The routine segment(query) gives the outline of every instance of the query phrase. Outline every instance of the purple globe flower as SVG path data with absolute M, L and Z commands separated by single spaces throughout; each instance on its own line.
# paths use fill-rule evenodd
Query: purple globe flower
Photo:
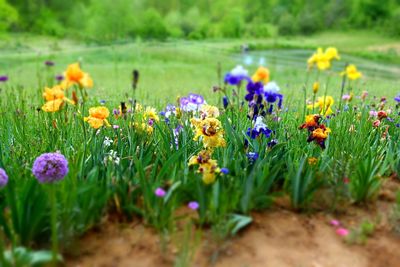
M 199 203 L 195 201 L 192 201 L 188 203 L 188 207 L 193 210 L 197 210 L 199 207 Z
M 0 75 L 0 82 L 4 82 L 8 81 L 8 76 L 4 75 Z
M 68 167 L 68 162 L 62 154 L 58 153 L 45 153 L 36 158 L 32 168 L 32 172 L 37 179 L 41 183 L 50 183 L 58 181 L 63 179 L 67 174 L 69 170 Z
M 0 168 L 0 188 L 2 188 L 6 186 L 8 182 L 8 175 L 6 173 L 4 169 Z
M 159 187 L 154 191 L 156 192 L 154 192 L 156 196 L 161 198 L 165 197 L 166 193 L 166 192 L 163 188 Z

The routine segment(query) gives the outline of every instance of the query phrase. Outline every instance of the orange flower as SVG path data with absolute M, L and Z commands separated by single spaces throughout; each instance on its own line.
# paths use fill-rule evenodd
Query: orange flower
M 89 88 L 93 87 L 93 81 L 88 73 L 83 72 L 80 67 L 79 63 L 75 63 L 70 65 L 69 65 L 67 69 L 64 74 L 65 78 L 61 85 L 62 88 L 66 89 L 75 84 L 83 88 Z
M 268 69 L 264 67 L 260 66 L 252 77 L 252 80 L 255 82 L 261 82 L 265 84 L 267 84 L 269 82 L 270 78 L 270 73 Z
M 107 119 L 109 116 L 109 112 L 108 108 L 101 106 L 99 107 L 93 107 L 89 109 L 89 117 L 85 117 L 84 120 L 84 121 L 88 122 L 91 127 L 95 129 L 97 129 L 105 125 L 107 126 L 111 126 L 110 125 L 107 120 Z

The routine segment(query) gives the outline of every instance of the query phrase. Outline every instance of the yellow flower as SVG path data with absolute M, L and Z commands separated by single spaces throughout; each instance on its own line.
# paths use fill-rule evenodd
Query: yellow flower
M 80 68 L 80 67 L 79 63 L 76 63 L 69 65 L 67 69 L 64 74 L 65 78 L 65 79 L 61 84 L 61 86 L 65 89 L 66 89 L 75 84 L 79 85 L 81 87 L 85 88 L 89 88 L 93 87 L 93 81 L 88 73 L 83 72 Z
M 159 117 L 155 108 L 150 107 L 146 107 L 146 109 L 143 116 L 146 120 L 149 119 L 150 119 L 157 122 L 159 121 Z
M 220 115 L 218 107 L 213 106 L 209 105 L 203 105 L 200 111 L 201 117 L 204 118 L 216 118 Z
M 358 71 L 355 65 L 351 64 L 346 67 L 346 70 L 341 73 L 342 77 L 343 75 L 347 75 L 348 79 L 352 80 L 356 80 L 362 77 L 362 73 Z
M 268 69 L 264 67 L 260 66 L 252 77 L 252 80 L 255 82 L 261 82 L 265 84 L 267 84 L 270 80 L 270 76 L 269 69 Z
M 318 97 L 317 102 L 313 103 L 315 104 L 307 105 L 307 107 L 308 109 L 319 108 L 319 111 L 321 115 L 329 115 L 333 113 L 331 107 L 334 103 L 334 101 L 333 97 L 329 96 L 325 96 L 321 97 Z
M 49 101 L 59 99 L 64 99 L 65 97 L 64 90 L 60 87 L 62 86 L 57 85 L 52 88 L 47 88 L 46 86 L 44 93 L 43 91 L 43 96 L 46 101 Z
M 329 133 L 331 132 L 330 128 L 324 128 L 326 129 L 320 128 L 315 129 L 312 133 L 313 138 L 314 138 L 318 140 L 323 140 L 327 138 Z
M 313 93 L 316 94 L 317 94 L 317 93 L 319 89 L 319 85 L 320 87 L 319 82 L 314 82 L 313 85 Z
M 195 133 L 194 140 L 197 141 L 201 136 L 202 138 L 203 144 L 205 148 L 223 147 L 227 144 L 224 138 L 224 131 L 222 127 L 221 123 L 218 119 L 212 118 L 206 118 L 202 120 L 193 118 L 191 120 L 192 125 L 195 127 Z
M 59 85 L 57 85 L 52 88 L 47 88 L 46 86 L 43 96 L 46 101 L 46 103 L 42 106 L 42 110 L 46 112 L 55 112 L 60 110 L 65 102 L 72 103 L 70 104 L 75 104 L 75 102 L 70 100 L 66 98 L 64 92 Z
M 328 60 L 334 60 L 332 59 L 340 60 L 340 58 L 337 48 L 333 47 L 328 47 L 325 52 L 326 56 L 327 56 Z
M 62 99 L 56 99 L 48 101 L 42 106 L 42 110 L 46 112 L 54 112 L 59 111 L 64 103 L 64 100 Z
M 318 159 L 314 157 L 310 157 L 309 159 L 308 157 L 308 164 L 311 166 L 316 165 L 318 161 Z
M 134 125 L 134 128 L 142 132 L 144 132 L 149 135 L 151 135 L 152 134 L 154 130 L 153 127 L 148 124 L 143 122 L 144 123 L 138 123 L 136 122 L 132 125 Z
M 319 47 L 315 53 L 309 58 L 307 62 L 310 69 L 314 67 L 315 66 L 320 70 L 325 70 L 330 68 L 331 66 L 331 61 L 335 59 L 339 61 L 340 57 L 337 49 L 333 47 L 328 47 L 323 53 L 323 49 Z
M 205 184 L 210 184 L 214 182 L 216 178 L 216 174 L 220 173 L 220 168 L 219 168 L 216 160 L 212 159 L 211 158 L 211 151 L 209 150 L 204 150 L 200 152 L 197 156 L 192 156 L 189 161 L 189 166 L 194 165 L 199 165 L 198 172 L 202 174 L 202 179 Z
M 88 122 L 92 128 L 97 129 L 105 125 L 107 126 L 111 126 L 110 125 L 107 120 L 107 119 L 109 116 L 109 109 L 103 106 L 98 106 L 100 107 L 93 107 L 89 109 L 89 116 L 84 118 L 84 121 Z

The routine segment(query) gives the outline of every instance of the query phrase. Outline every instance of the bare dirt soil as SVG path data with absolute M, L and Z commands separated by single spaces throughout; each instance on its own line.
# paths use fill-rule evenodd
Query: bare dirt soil
M 163 242 L 156 232 L 140 223 L 121 224 L 107 221 L 80 239 L 66 258 L 66 266 L 99 267 L 106 267 L 155 266 L 159 267 L 174 266 L 259 267 L 393 267 L 400 267 L 400 236 L 391 230 L 388 216 L 393 205 L 393 197 L 390 189 L 384 189 L 379 201 L 370 206 L 358 207 L 353 206 L 341 207 L 335 215 L 325 212 L 315 212 L 310 214 L 293 212 L 283 205 L 276 205 L 270 210 L 260 213 L 252 213 L 253 223 L 234 237 L 222 242 L 214 242 L 210 230 L 202 230 L 201 237 L 198 246 L 193 249 L 193 256 L 189 263 L 178 265 L 176 259 L 182 254 L 179 249 L 185 240 L 175 237 Z M 338 235 L 334 226 L 330 223 L 333 218 L 339 220 L 343 226 L 350 229 L 359 227 L 361 222 L 367 220 L 374 223 L 376 229 L 364 244 L 349 244 L 344 237 Z M 177 236 L 183 236 L 178 233 L 184 230 L 178 230 Z

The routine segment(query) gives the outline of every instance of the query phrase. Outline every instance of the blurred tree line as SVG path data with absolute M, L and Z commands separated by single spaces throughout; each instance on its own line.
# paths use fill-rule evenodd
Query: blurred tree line
M 61 37 L 69 36 L 98 41 L 109 41 L 118 39 L 141 38 L 165 39 L 169 37 L 197 39 L 225 37 L 229 38 L 252 37 L 268 37 L 278 34 L 282 35 L 309 34 L 328 29 L 340 29 L 369 28 L 387 32 L 392 35 L 400 35 L 400 0 L 294 0 L 135 0 L 0 0 L 0 32 L 30 32 Z

